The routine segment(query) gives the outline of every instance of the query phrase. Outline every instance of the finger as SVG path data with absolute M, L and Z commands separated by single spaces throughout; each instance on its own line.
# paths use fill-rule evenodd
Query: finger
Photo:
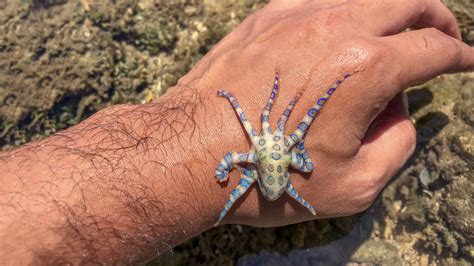
M 474 70 L 474 49 L 466 44 L 443 33 L 433 28 L 407 32 L 382 38 L 392 50 L 397 57 L 392 66 L 393 77 L 401 84 L 401 88 L 394 85 L 392 95 L 399 93 L 400 89 L 404 89 L 410 86 L 423 83 L 441 74 L 445 73 L 471 71 Z
M 389 1 L 372 1 L 358 0 L 351 3 L 358 11 L 362 20 L 363 27 L 369 29 L 369 31 L 378 36 L 385 36 L 398 33 L 408 28 L 421 28 L 434 27 L 450 36 L 460 40 L 461 37 L 455 17 L 447 7 L 442 4 L 439 0 L 411 0 Z
M 370 184 L 376 189 L 382 189 L 384 185 L 388 182 L 405 163 L 414 151 L 416 144 L 416 131 L 408 116 L 406 95 L 404 93 L 398 95 L 390 102 L 386 108 L 374 121 L 363 140 L 363 143 L 356 157 L 356 158 L 366 165 L 367 172 L 376 184 Z M 380 191 L 372 191 L 376 195 Z

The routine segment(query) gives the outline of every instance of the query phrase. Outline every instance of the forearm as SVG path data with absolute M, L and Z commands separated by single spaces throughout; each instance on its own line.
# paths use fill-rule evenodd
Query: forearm
M 205 148 L 197 147 L 207 145 L 204 135 L 209 135 L 202 127 L 202 121 L 195 121 L 193 112 L 201 105 L 194 91 L 180 91 L 181 97 L 165 96 L 160 102 L 138 106 L 117 106 L 103 110 L 80 124 L 44 140 L 29 144 L 12 151 L 0 154 L 1 187 L 0 192 L 1 215 L 0 224 L 0 258 L 13 262 L 91 262 L 104 263 L 141 261 L 152 258 L 170 247 L 207 229 L 214 223 L 220 208 L 215 199 L 223 196 L 212 177 L 208 158 L 211 154 Z

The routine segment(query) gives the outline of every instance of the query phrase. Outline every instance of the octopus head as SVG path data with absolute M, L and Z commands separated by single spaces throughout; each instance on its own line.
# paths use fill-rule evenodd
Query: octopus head
M 266 199 L 271 201 L 276 200 L 282 195 L 286 188 L 288 183 L 289 175 L 288 168 L 291 161 L 291 156 L 285 153 L 269 152 L 262 150 L 257 153 L 259 178 L 258 180 L 262 193 Z

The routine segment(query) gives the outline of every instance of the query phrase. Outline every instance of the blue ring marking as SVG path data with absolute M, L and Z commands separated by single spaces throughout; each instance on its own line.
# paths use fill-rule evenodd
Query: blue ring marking
M 296 199 L 298 202 L 302 202 L 302 199 L 300 195 L 298 195 Z
M 258 143 L 260 144 L 258 145 L 264 146 L 265 144 L 265 140 L 264 139 L 260 139 Z
M 313 118 L 316 114 L 318 111 L 318 109 L 314 108 L 312 108 L 308 110 L 307 115 Z
M 298 154 L 296 154 L 297 163 L 300 164 L 302 160 L 301 156 Z
M 222 170 L 226 170 L 225 169 L 224 165 L 223 165 L 219 163 L 217 167 L 217 170 L 224 171 Z
M 244 113 L 240 113 L 240 117 L 242 121 L 247 121 L 248 120 Z
M 290 111 L 291 110 L 287 109 L 283 112 L 283 116 L 288 117 L 290 113 Z
M 299 129 L 304 132 L 308 129 L 308 124 L 304 122 L 302 122 L 298 125 L 298 129 Z
M 267 115 L 262 115 L 261 120 L 265 122 L 268 122 L 269 120 L 269 116 Z
M 331 94 L 337 89 L 333 87 L 331 88 L 327 91 L 328 96 L 329 95 L 333 95 Z
M 274 178 L 272 176 L 268 176 L 267 179 L 267 183 L 271 185 L 274 183 Z
M 223 219 L 225 216 L 227 212 L 224 208 L 221 212 L 220 216 L 219 217 L 219 221 Z
M 307 164 L 306 162 L 306 165 L 308 169 L 309 170 L 313 170 L 314 168 L 314 166 L 312 162 L 308 162 Z
M 273 147 L 272 146 L 273 150 L 279 150 L 282 148 L 277 144 L 276 143 Z
M 279 160 L 281 157 L 281 155 L 277 153 L 272 153 L 272 158 L 275 160 Z
M 275 97 L 275 93 L 276 92 L 272 91 L 270 97 L 270 99 L 274 99 Z
M 231 191 L 231 195 L 235 198 L 237 198 L 241 196 L 240 190 L 236 189 L 235 189 Z
M 298 136 L 296 134 L 292 133 L 290 136 L 290 137 L 293 141 L 297 141 L 298 140 Z
M 293 187 L 290 191 L 290 195 L 293 196 L 297 195 L 296 194 L 296 191 Z
M 251 135 L 254 136 L 256 136 L 257 135 L 255 130 L 253 128 L 251 131 Z
M 231 103 L 234 108 L 238 108 L 239 106 L 236 101 L 232 100 Z
M 284 131 L 283 123 L 281 122 L 278 123 L 278 128 L 280 131 Z
M 284 141 L 284 145 L 287 147 L 288 147 L 290 143 L 289 142 L 285 137 Z
M 251 170 L 244 168 L 243 170 L 243 174 L 246 176 L 251 177 L 253 177 L 253 172 Z
M 278 141 L 282 138 L 279 136 L 274 136 L 273 139 L 274 141 Z
M 229 166 L 232 162 L 232 155 L 233 154 L 229 153 L 225 155 L 224 158 L 225 161 Z
M 244 179 L 240 179 L 239 181 L 239 185 L 240 185 L 245 188 L 249 188 L 247 187 L 251 184 L 250 183 L 248 180 Z
M 283 170 L 281 165 L 278 165 L 277 170 L 280 174 L 282 171 Z
M 325 103 L 327 99 L 325 98 L 320 98 L 319 100 L 318 98 L 317 105 L 321 106 Z
M 239 161 L 247 161 L 248 160 L 248 156 L 250 156 L 246 153 L 242 154 L 241 154 L 239 159 L 241 160 Z
M 308 203 L 305 201 L 303 204 L 303 206 L 308 207 L 309 207 Z
M 268 167 L 268 171 L 273 172 L 274 171 L 274 167 L 273 164 L 270 164 Z
M 283 186 L 284 180 L 282 176 L 279 176 L 278 181 L 278 182 L 281 186 L 282 184 Z
M 303 150 L 304 150 L 304 142 L 300 142 L 298 145 L 298 149 Z

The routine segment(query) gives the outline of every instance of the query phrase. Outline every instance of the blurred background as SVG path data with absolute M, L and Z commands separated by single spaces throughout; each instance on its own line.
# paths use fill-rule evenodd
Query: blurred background
M 54 133 L 78 123 L 99 109 L 118 103 L 144 103 L 160 96 L 194 65 L 215 44 L 251 13 L 264 6 L 266 1 L 231 0 L 175 1 L 129 0 L 104 1 L 84 0 L 77 1 L 57 0 L 0 0 L 0 149 L 5 150 Z M 388 264 L 392 265 L 413 264 L 471 265 L 474 261 L 474 100 L 474 73 L 444 75 L 408 91 L 411 117 L 417 128 L 418 144 L 414 155 L 366 213 L 344 218 L 321 220 L 277 228 L 259 229 L 236 225 L 215 228 L 175 248 L 154 261 L 151 265 L 181 265 L 186 264 L 231 265 L 360 264 L 371 265 Z M 474 46 L 474 2 L 470 0 L 444 0 L 456 16 L 465 42 Z

